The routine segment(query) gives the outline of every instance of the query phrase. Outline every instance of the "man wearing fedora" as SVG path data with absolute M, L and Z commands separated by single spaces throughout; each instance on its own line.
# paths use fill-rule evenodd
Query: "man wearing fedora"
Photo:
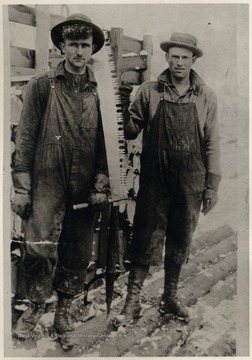
M 54 44 L 65 56 L 65 60 L 59 63 L 56 69 L 32 78 L 25 89 L 23 107 L 16 140 L 16 149 L 12 176 L 15 193 L 12 203 L 12 209 L 24 220 L 25 248 L 24 264 L 26 283 L 26 294 L 30 302 L 26 311 L 22 314 L 13 330 L 13 334 L 20 338 L 26 338 L 32 332 L 45 310 L 45 302 L 51 296 L 53 288 L 57 291 L 58 299 L 54 323 L 57 332 L 61 334 L 74 330 L 69 313 L 74 296 L 83 291 L 86 270 L 91 259 L 94 224 L 94 209 L 100 208 L 106 203 L 109 186 L 106 155 L 97 88 L 97 84 L 93 74 L 87 64 L 93 54 L 99 51 L 104 43 L 103 31 L 84 15 L 76 13 L 51 29 L 51 37 Z M 74 211 L 73 204 L 89 202 L 90 206 L 85 209 Z
M 152 236 L 158 224 L 162 223 L 163 232 L 162 237 L 166 238 L 164 264 L 164 290 L 159 306 L 160 313 L 175 315 L 188 320 L 188 310 L 177 301 L 176 295 L 178 282 L 182 264 L 188 260 L 190 245 L 199 217 L 201 207 L 205 215 L 214 207 L 218 200 L 218 188 L 221 177 L 217 111 L 217 103 L 215 94 L 191 67 L 203 53 L 197 45 L 197 39 L 190 34 L 178 33 L 173 33 L 169 41 L 165 41 L 160 44 L 169 67 L 159 75 L 157 81 L 149 81 L 140 86 L 133 101 L 128 109 L 132 87 L 123 84 L 120 88 L 124 111 L 124 127 L 126 139 L 134 139 L 143 129 L 143 147 L 141 157 L 140 187 L 137 198 L 133 229 L 133 236 L 130 253 L 131 266 L 129 275 L 127 296 L 124 306 L 118 319 L 120 323 L 127 323 L 140 316 L 141 308 L 139 299 L 142 286 L 149 269 L 151 257 L 155 250 L 155 242 Z

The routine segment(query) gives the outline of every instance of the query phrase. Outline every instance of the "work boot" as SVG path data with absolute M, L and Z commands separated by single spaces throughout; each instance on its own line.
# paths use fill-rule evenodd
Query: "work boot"
M 118 321 L 117 326 L 124 325 L 128 324 L 141 316 L 140 295 L 143 283 L 148 273 L 149 267 L 147 264 L 142 266 L 132 266 L 129 274 L 128 283 L 127 294 L 124 306 L 120 314 L 117 318 Z
M 54 326 L 59 335 L 70 331 L 73 331 L 74 329 L 73 323 L 70 315 L 70 311 L 72 303 L 74 297 L 71 295 L 60 293 L 58 293 L 58 303 L 56 309 L 54 321 Z
M 27 339 L 34 329 L 42 315 L 44 314 L 46 305 L 45 302 L 39 303 L 41 302 L 33 302 L 31 301 L 28 306 L 28 307 L 21 316 L 18 320 L 12 332 L 14 336 L 20 339 Z
M 180 273 L 182 265 L 177 263 L 170 257 L 165 257 L 165 279 L 164 292 L 161 299 L 159 306 L 159 311 L 162 315 L 171 314 L 179 317 L 185 319 L 183 320 L 188 320 L 189 314 L 185 307 L 180 304 L 177 299 L 177 287 Z

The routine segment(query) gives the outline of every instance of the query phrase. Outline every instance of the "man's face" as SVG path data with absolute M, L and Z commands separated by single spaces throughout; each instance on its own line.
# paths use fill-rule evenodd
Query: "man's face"
M 93 44 L 93 37 L 91 36 L 87 38 L 73 39 L 65 38 L 64 43 L 61 43 L 61 48 L 65 55 L 66 59 L 66 65 L 67 69 L 71 71 L 73 73 L 79 73 L 83 70 L 85 70 L 86 65 L 90 59 L 92 53 L 95 48 L 96 45 Z
M 185 48 L 176 47 L 172 47 L 166 55 L 166 61 L 168 62 L 170 71 L 172 76 L 176 79 L 181 80 L 185 79 L 189 74 L 192 66 L 196 60 L 196 58 L 190 50 Z

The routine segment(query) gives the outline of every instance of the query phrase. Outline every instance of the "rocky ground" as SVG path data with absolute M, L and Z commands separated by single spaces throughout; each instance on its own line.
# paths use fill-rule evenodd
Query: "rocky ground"
M 48 357 L 97 356 L 117 357 L 126 356 L 236 356 L 236 326 L 234 317 L 236 305 L 236 281 L 237 235 L 230 226 L 226 225 L 215 230 L 207 232 L 195 239 L 192 249 L 190 259 L 183 269 L 178 294 L 182 303 L 187 306 L 190 312 L 190 319 L 189 323 L 183 323 L 180 319 L 165 317 L 160 317 L 157 308 L 163 285 L 163 269 L 159 267 L 152 267 L 144 285 L 142 296 L 143 315 L 136 323 L 125 327 L 121 327 L 116 331 L 111 325 L 111 318 L 118 314 L 122 306 L 126 293 L 127 273 L 120 277 L 116 282 L 111 314 L 108 320 L 106 315 L 105 294 L 105 285 L 89 292 L 90 305 L 84 310 L 82 296 L 76 299 L 72 310 L 72 314 L 76 328 L 71 337 L 76 344 L 70 351 L 63 348 L 69 343 L 64 339 L 57 339 L 53 326 L 54 302 L 48 303 L 47 311 L 41 319 L 34 332 L 33 336 L 23 341 L 14 340 L 11 356 L 44 356 Z

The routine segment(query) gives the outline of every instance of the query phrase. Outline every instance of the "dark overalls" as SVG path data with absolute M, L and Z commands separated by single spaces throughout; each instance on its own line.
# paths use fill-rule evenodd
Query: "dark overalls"
M 159 236 L 166 237 L 166 256 L 173 258 L 176 263 L 181 264 L 187 259 L 191 240 L 198 221 L 205 183 L 206 172 L 204 143 L 199 128 L 198 114 L 194 100 L 188 103 L 178 103 L 165 100 L 161 91 L 161 96 L 156 113 L 152 121 L 143 149 L 141 161 L 140 187 L 137 197 L 136 210 L 134 220 L 134 230 L 132 244 L 130 252 L 130 259 L 134 265 L 149 265 L 156 246 L 155 237 L 152 236 L 158 225 L 165 232 Z
M 38 139 L 35 152 L 32 183 L 32 196 L 33 206 L 31 214 L 25 225 L 25 235 L 26 253 L 24 261 L 27 287 L 27 297 L 34 301 L 43 301 L 51 295 L 53 277 L 55 289 L 68 294 L 76 294 L 82 291 L 84 282 L 86 269 L 90 261 L 92 253 L 92 243 L 94 227 L 94 217 L 92 212 L 88 209 L 73 211 L 73 203 L 86 202 L 94 181 L 97 158 L 97 132 L 99 117 L 98 101 L 95 86 L 87 84 L 84 92 L 75 92 L 60 88 L 53 72 L 49 76 L 51 90 L 44 115 L 38 131 Z

